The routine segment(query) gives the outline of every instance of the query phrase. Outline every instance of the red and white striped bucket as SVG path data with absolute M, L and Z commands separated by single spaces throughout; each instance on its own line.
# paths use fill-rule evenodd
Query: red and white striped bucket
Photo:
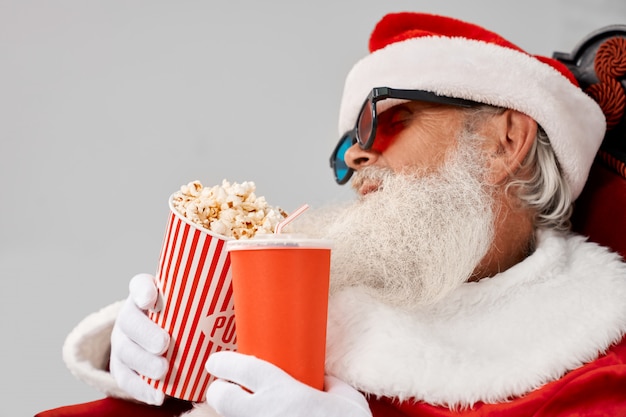
M 173 209 L 170 196 L 170 214 L 156 275 L 157 284 L 164 305 L 158 313 L 151 312 L 148 316 L 171 335 L 170 345 L 165 355 L 169 362 L 169 369 L 163 380 L 146 379 L 154 387 L 173 397 L 196 402 L 203 401 L 207 387 L 213 378 L 205 371 L 204 366 L 210 354 L 222 350 L 234 350 L 236 346 L 235 324 L 229 255 L 225 248 L 226 237 L 211 232 L 187 220 Z

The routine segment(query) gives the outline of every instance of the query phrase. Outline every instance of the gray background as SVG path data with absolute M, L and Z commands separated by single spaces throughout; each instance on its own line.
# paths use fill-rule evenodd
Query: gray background
M 226 178 L 232 181 L 255 180 L 258 194 L 289 211 L 306 202 L 315 206 L 351 197 L 348 188 L 335 186 L 326 160 L 337 138 L 337 111 L 343 80 L 353 63 L 366 53 L 367 38 L 376 21 L 387 11 L 418 10 L 452 15 L 487 26 L 530 51 L 550 56 L 554 50 L 569 51 L 586 34 L 606 24 L 626 23 L 626 4 L 623 0 L 425 1 L 260 1 L 60 0 L 56 1 L 0 0 L 0 273 L 1 365 L 0 416 L 29 415 L 48 408 L 100 398 L 102 394 L 74 379 L 62 363 L 61 348 L 66 334 L 87 314 L 126 296 L 128 279 L 137 272 L 154 272 L 167 214 L 166 199 L 179 186 L 196 178 L 210 186 Z

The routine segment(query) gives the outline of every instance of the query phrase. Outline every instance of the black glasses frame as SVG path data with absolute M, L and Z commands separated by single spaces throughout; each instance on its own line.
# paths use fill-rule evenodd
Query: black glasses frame
M 398 89 L 386 87 L 375 87 L 370 91 L 361 108 L 354 128 L 345 133 L 340 139 L 333 151 L 330 158 L 330 165 L 333 170 L 336 182 L 341 185 L 347 183 L 351 177 L 354 170 L 346 165 L 344 157 L 345 151 L 355 143 L 358 143 L 360 148 L 364 150 L 371 149 L 375 140 L 377 124 L 377 115 L 376 102 L 387 99 L 396 99 L 436 103 L 468 108 L 479 106 L 481 103 L 470 100 L 438 95 L 430 91 L 418 90 Z M 371 118 L 368 137 L 365 140 L 361 137 L 360 124 L 368 106 Z M 339 174 L 342 171 L 346 171 L 344 175 Z

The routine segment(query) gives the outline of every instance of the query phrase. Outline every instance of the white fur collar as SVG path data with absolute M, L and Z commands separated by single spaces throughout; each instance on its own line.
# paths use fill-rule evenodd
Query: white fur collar
M 528 392 L 595 358 L 626 332 L 626 265 L 619 256 L 578 236 L 545 231 L 537 233 L 538 247 L 534 254 L 521 263 L 492 278 L 465 284 L 436 306 L 409 312 L 402 312 L 377 302 L 361 291 L 354 289 L 347 290 L 333 297 L 330 302 L 327 357 L 327 371 L 365 392 L 378 396 L 422 399 L 432 404 L 467 405 L 478 401 L 497 402 Z

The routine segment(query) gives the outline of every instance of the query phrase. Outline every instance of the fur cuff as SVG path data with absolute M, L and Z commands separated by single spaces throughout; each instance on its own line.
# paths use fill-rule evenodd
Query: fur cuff
M 110 337 L 116 317 L 124 301 L 119 301 L 101 309 L 101 310 L 86 317 L 68 334 L 63 347 L 63 359 L 67 366 L 74 376 L 109 396 L 127 399 L 132 398 L 118 386 L 108 370 L 108 365 L 110 353 Z

